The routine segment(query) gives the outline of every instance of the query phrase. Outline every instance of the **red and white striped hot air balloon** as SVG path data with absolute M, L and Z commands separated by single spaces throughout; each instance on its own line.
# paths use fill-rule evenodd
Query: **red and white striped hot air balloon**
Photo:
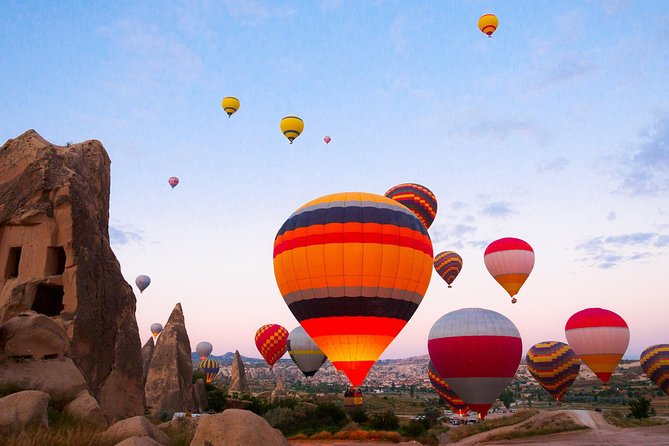
M 448 313 L 435 322 L 430 331 L 428 338 L 428 349 L 431 361 L 441 377 L 448 383 L 456 394 L 466 403 L 469 408 L 478 412 L 483 420 L 491 406 L 516 373 L 522 354 L 522 341 L 518 330 L 510 320 L 501 314 L 490 310 L 478 308 L 465 308 Z
M 492 242 L 486 249 L 484 255 L 484 260 L 486 267 L 495 280 L 506 290 L 512 299 L 512 303 L 516 303 L 517 299 L 514 297 L 518 292 L 531 272 L 533 268 L 535 260 L 535 255 L 531 246 L 526 242 L 517 238 L 507 237 Z
M 627 349 L 629 342 L 629 329 L 622 317 L 612 311 L 600 308 L 589 308 L 578 312 L 571 316 L 565 325 L 565 333 L 568 343 L 585 364 L 593 371 L 602 382 L 607 383 L 612 373 Z

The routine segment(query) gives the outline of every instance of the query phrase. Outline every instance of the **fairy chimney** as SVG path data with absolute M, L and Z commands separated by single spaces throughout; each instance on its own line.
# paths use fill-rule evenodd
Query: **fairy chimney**
M 246 378 L 244 365 L 238 350 L 236 350 L 233 358 L 231 370 L 231 383 L 228 389 L 228 395 L 232 396 L 232 395 L 236 394 L 241 397 L 243 396 L 250 395 L 250 389 Z
M 122 276 L 119 264 L 110 246 L 108 230 L 110 181 L 110 159 L 100 141 L 91 140 L 65 147 L 51 144 L 32 129 L 14 139 L 8 140 L 0 149 L 0 324 L 28 310 L 55 319 L 65 330 L 70 343 L 70 356 L 83 375 L 91 393 L 97 400 L 108 420 L 112 421 L 143 413 L 141 348 L 135 314 L 135 298 L 132 289 Z

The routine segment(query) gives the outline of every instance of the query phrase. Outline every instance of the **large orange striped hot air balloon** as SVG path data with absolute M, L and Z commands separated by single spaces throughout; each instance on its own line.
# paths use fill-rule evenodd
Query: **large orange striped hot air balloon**
M 465 308 L 445 314 L 433 324 L 428 336 L 428 349 L 430 358 L 440 376 L 448 383 L 459 397 L 473 410 L 477 411 L 482 419 L 487 415 L 488 410 L 516 373 L 522 354 L 522 341 L 516 326 L 502 314 L 490 310 L 478 308 Z
M 564 396 L 577 377 L 580 369 L 580 360 L 569 345 L 555 341 L 546 341 L 533 345 L 526 355 L 527 368 L 538 383 L 558 401 Z
M 492 242 L 486 249 L 484 255 L 484 262 L 489 272 L 495 279 L 508 293 L 512 299 L 512 303 L 516 303 L 517 299 L 514 297 L 520 289 L 533 269 L 535 259 L 535 255 L 531 246 L 526 242 L 517 238 L 507 237 Z
M 574 351 L 580 358 L 598 377 L 602 382 L 607 383 L 612 373 L 627 349 L 629 342 L 629 329 L 625 321 L 617 313 L 601 308 L 589 308 L 573 314 L 567 322 L 565 328 L 565 333 L 567 340 Z
M 463 262 L 460 255 L 452 251 L 445 251 L 435 256 L 433 264 L 436 271 L 448 285 L 448 288 L 451 288 L 451 285 L 462 269 Z
M 435 218 L 437 210 L 437 201 L 435 195 L 426 187 L 419 184 L 411 183 L 405 183 L 393 187 L 387 191 L 384 195 L 399 202 L 411 210 L 428 229 L 431 225 Z
M 287 347 L 287 340 L 289 333 L 285 328 L 277 324 L 266 324 L 259 328 L 255 335 L 255 342 L 258 349 L 270 368 L 286 353 Z
M 646 348 L 642 353 L 640 359 L 641 366 L 644 372 L 650 380 L 658 386 L 663 392 L 669 396 L 669 344 L 659 344 Z
M 306 331 L 336 368 L 346 374 L 352 386 L 357 387 L 361 385 L 372 365 L 407 323 L 421 302 L 430 280 L 432 265 L 432 244 L 425 227 L 409 209 L 391 199 L 375 194 L 360 192 L 349 192 L 324 196 L 305 204 L 292 214 L 279 230 L 274 242 L 274 272 L 279 289 L 291 311 Z
M 469 410 L 469 408 L 465 402 L 460 398 L 438 373 L 431 360 L 428 364 L 428 377 L 434 389 L 443 401 L 447 403 L 454 413 L 456 413 L 461 416 L 466 415 Z

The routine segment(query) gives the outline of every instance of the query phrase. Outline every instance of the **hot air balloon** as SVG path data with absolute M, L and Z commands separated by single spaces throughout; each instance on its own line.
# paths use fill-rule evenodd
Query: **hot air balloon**
M 169 185 L 173 188 L 176 187 L 179 183 L 179 178 L 172 176 L 174 177 L 170 177 L 168 181 Z
M 316 344 L 300 325 L 290 332 L 287 342 L 287 350 L 291 358 L 296 365 L 306 377 L 311 377 L 316 373 L 327 358 Z
M 304 123 L 300 117 L 294 116 L 286 116 L 281 120 L 280 124 L 280 128 L 282 132 L 290 142 L 291 145 L 294 139 L 298 137 L 302 132 L 304 128 Z
M 329 144 L 331 140 L 331 137 L 329 136 L 325 136 L 324 138 L 324 142 L 327 144 Z
M 211 353 L 213 349 L 213 347 L 211 343 L 205 341 L 198 343 L 196 346 L 196 351 L 200 358 L 202 360 L 206 359 Z
M 270 368 L 286 353 L 286 344 L 289 333 L 285 328 L 277 324 L 266 324 L 259 328 L 255 335 L 255 342 L 258 349 Z
M 150 330 L 152 334 L 155 343 L 159 334 L 163 331 L 163 327 L 162 324 L 158 323 L 154 323 L 150 325 Z
M 612 373 L 627 349 L 629 342 L 629 329 L 626 323 L 617 313 L 601 308 L 589 308 L 573 314 L 567 322 L 565 328 L 565 334 L 568 342 L 574 351 L 580 358 L 598 377 L 604 383 L 608 382 Z
M 478 22 L 478 26 L 481 31 L 489 37 L 492 37 L 492 35 L 496 30 L 498 26 L 498 18 L 493 14 L 484 14 L 479 18 Z
M 456 413 L 462 417 L 468 413 L 469 407 L 464 402 L 442 378 L 434 367 L 432 361 L 429 361 L 428 366 L 428 377 L 433 387 L 437 393 L 450 407 L 454 413 Z
M 484 262 L 489 272 L 495 279 L 508 293 L 512 299 L 512 303 L 516 303 L 517 299 L 514 297 L 520 289 L 533 269 L 535 258 L 534 251 L 528 243 L 520 239 L 509 237 L 493 241 L 486 249 L 484 255 Z
M 561 342 L 551 341 L 546 341 L 533 345 L 526 355 L 527 368 L 537 382 L 559 402 L 570 387 L 577 377 L 580 369 L 580 360 L 570 346 Z
M 446 251 L 438 254 L 434 259 L 434 267 L 437 272 L 448 285 L 448 288 L 451 288 L 451 285 L 461 270 L 463 263 L 461 256 L 452 251 Z
M 426 229 L 411 211 L 395 201 L 375 194 L 359 192 L 349 192 L 324 196 L 305 204 L 292 214 L 279 230 L 274 242 L 274 270 L 277 283 L 284 300 L 295 317 L 337 369 L 345 373 L 353 387 L 359 387 L 373 364 L 406 324 L 419 305 L 430 281 L 432 264 L 432 244 Z
M 228 117 L 230 117 L 239 109 L 240 105 L 240 103 L 238 99 L 234 97 L 225 97 L 222 101 L 222 107 L 224 110 L 228 115 Z
M 218 373 L 220 368 L 218 361 L 211 359 L 202 359 L 199 364 L 199 368 L 205 375 L 205 379 L 207 384 L 211 383 Z
M 384 194 L 387 197 L 399 202 L 411 210 L 428 229 L 433 222 L 437 211 L 437 201 L 435 196 L 427 187 L 413 183 L 405 183 L 393 187 Z
M 663 392 L 669 396 L 669 344 L 659 344 L 646 348 L 642 353 L 640 359 L 642 369 L 648 378 L 660 388 Z
M 150 277 L 146 275 L 140 275 L 136 277 L 135 282 L 141 293 L 150 285 L 151 281 Z
M 449 384 L 457 395 L 473 410 L 478 411 L 482 420 L 486 415 L 488 410 L 516 373 L 522 354 L 522 343 L 520 335 L 514 324 L 502 314 L 489 310 L 478 308 L 465 308 L 448 313 L 435 322 L 428 335 L 428 349 L 430 358 L 440 376 Z

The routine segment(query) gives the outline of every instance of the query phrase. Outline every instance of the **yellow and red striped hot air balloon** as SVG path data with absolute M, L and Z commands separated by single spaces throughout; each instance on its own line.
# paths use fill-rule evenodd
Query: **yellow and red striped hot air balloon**
M 219 372 L 220 368 L 218 361 L 211 359 L 202 359 L 199 364 L 199 368 L 205 375 L 205 380 L 207 384 L 210 384 Z
M 277 324 L 266 324 L 259 328 L 255 335 L 255 342 L 258 349 L 261 354 L 271 368 L 287 351 L 287 341 L 289 333 L 285 328 Z
M 546 341 L 533 345 L 526 355 L 527 368 L 538 383 L 559 402 L 578 376 L 580 368 L 580 360 L 569 345 L 555 341 Z
M 535 255 L 531 246 L 526 242 L 517 238 L 507 237 L 492 242 L 486 249 L 484 255 L 484 262 L 489 272 L 495 279 L 508 293 L 512 299 L 512 303 L 516 303 L 516 295 L 526 280 L 533 268 L 535 260 Z
M 409 209 L 393 200 L 379 195 L 361 192 L 349 192 L 324 196 L 305 204 L 292 214 L 279 230 L 274 242 L 274 268 L 277 284 L 287 305 L 302 326 L 338 370 L 346 374 L 352 386 L 357 387 L 361 385 L 372 365 L 407 323 L 421 302 L 431 277 L 432 261 L 432 244 L 425 227 Z
M 225 97 L 222 101 L 222 107 L 227 114 L 229 118 L 230 117 L 239 109 L 240 105 L 240 101 L 235 97 Z
M 627 349 L 629 342 L 629 329 L 622 317 L 612 311 L 600 308 L 588 308 L 576 313 L 570 317 L 565 326 L 565 333 L 568 343 L 580 358 L 598 377 L 602 382 L 607 383 L 612 373 Z
M 484 14 L 479 18 L 478 22 L 478 26 L 481 31 L 489 37 L 492 37 L 492 35 L 496 30 L 498 26 L 498 18 L 493 14 Z
M 460 255 L 452 251 L 445 251 L 435 256 L 433 264 L 436 271 L 448 285 L 448 289 L 452 287 L 451 285 L 462 269 L 463 262 Z
M 393 187 L 384 194 L 387 197 L 399 202 L 411 210 L 428 229 L 435 219 L 438 205 L 435 195 L 426 187 L 415 183 L 405 183 Z
M 669 396 L 669 344 L 659 344 L 646 348 L 642 353 L 640 359 L 641 366 L 644 372 L 650 380 L 658 386 L 663 392 Z
M 304 123 L 302 119 L 296 116 L 285 116 L 280 122 L 280 128 L 285 137 L 289 140 L 291 145 L 296 137 L 297 138 L 303 132 L 304 128 Z

